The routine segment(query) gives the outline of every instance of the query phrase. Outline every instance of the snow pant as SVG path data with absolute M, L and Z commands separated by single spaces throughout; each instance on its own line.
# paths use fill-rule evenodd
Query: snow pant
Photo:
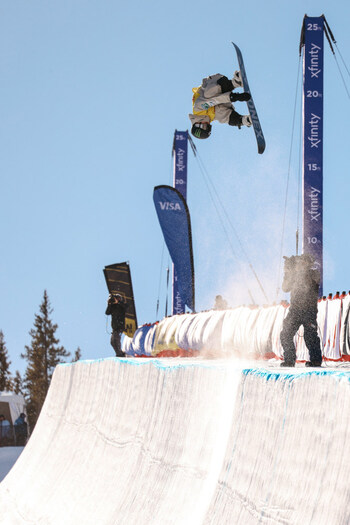
M 302 324 L 304 327 L 304 340 L 309 352 L 310 360 L 311 362 L 320 363 L 322 362 L 322 356 L 320 340 L 317 331 L 317 309 L 312 308 L 307 310 L 293 309 L 292 306 L 283 322 L 283 327 L 280 336 L 281 343 L 284 351 L 284 360 L 289 363 L 295 363 L 296 359 L 296 351 L 293 339 L 295 334 Z
M 125 357 L 125 355 L 123 351 L 122 353 L 121 346 L 121 332 L 114 330 L 112 331 L 110 343 L 114 350 L 117 357 Z
M 24 446 L 26 443 L 26 434 L 21 431 L 22 430 L 15 427 L 15 442 L 16 446 Z
M 193 107 L 194 117 L 198 115 L 198 112 L 204 112 L 210 108 L 215 106 L 215 116 L 210 118 L 221 123 L 228 123 L 232 112 L 234 109 L 230 99 L 230 93 L 234 88 L 231 80 L 221 74 L 218 74 L 207 77 L 202 80 L 202 84 L 199 91 L 199 96 L 194 100 Z M 196 119 L 191 119 L 192 124 L 196 123 Z

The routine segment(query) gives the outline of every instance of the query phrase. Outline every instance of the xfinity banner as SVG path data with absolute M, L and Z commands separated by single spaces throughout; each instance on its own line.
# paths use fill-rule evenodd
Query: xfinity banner
M 176 271 L 179 300 L 190 309 L 194 312 L 194 274 L 191 227 L 190 216 L 187 205 L 183 197 L 179 191 L 169 186 L 162 185 L 154 188 L 153 198 L 160 225 L 164 236 L 164 239 Z
M 174 139 L 173 154 L 174 164 L 174 186 L 181 194 L 187 201 L 187 166 L 188 144 L 188 131 L 183 131 L 185 132 L 175 130 Z
M 173 171 L 174 177 L 173 185 L 175 189 L 179 191 L 185 200 L 187 200 L 187 166 L 188 144 L 188 131 L 179 131 L 175 130 L 174 138 L 173 151 L 174 167 Z M 180 293 L 178 283 L 178 278 L 175 266 L 173 265 L 172 307 L 172 315 L 185 313 L 185 304 Z
M 303 253 L 309 253 L 315 258 L 317 267 L 321 273 L 320 295 L 323 295 L 323 45 L 324 23 L 323 17 L 304 17 L 304 61 L 303 65 L 304 73 L 304 148 L 303 181 Z

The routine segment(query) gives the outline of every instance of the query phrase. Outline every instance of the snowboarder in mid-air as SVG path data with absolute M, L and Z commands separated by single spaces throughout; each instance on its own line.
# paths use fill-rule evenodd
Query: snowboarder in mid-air
M 321 366 L 322 360 L 322 356 L 320 340 L 317 331 L 317 314 L 320 274 L 318 270 L 313 268 L 314 260 L 309 254 L 304 254 L 299 256 L 285 257 L 284 276 L 282 287 L 283 291 L 291 293 L 290 304 L 289 311 L 283 322 L 283 328 L 280 335 L 280 339 L 284 352 L 284 360 L 280 365 L 286 367 L 295 366 L 296 356 L 296 351 L 293 339 L 295 334 L 302 324 L 304 327 L 304 337 L 305 343 L 309 351 L 310 360 L 306 362 L 306 366 L 317 367 Z
M 210 136 L 212 127 L 211 122 L 215 120 L 221 123 L 225 123 L 239 128 L 242 126 L 252 127 L 251 115 L 241 115 L 235 111 L 232 102 L 241 101 L 249 101 L 251 97 L 250 93 L 246 92 L 240 93 L 233 93 L 234 89 L 243 87 L 242 77 L 240 71 L 236 71 L 231 81 L 225 76 L 221 74 L 216 74 L 203 79 L 201 86 L 192 89 L 193 93 L 193 114 L 188 114 L 192 124 L 191 131 L 192 135 L 199 139 L 205 139 Z

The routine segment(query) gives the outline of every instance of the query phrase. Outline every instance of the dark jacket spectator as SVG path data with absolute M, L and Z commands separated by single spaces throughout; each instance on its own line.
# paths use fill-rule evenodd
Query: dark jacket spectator
M 290 292 L 290 304 L 293 309 L 315 308 L 317 311 L 317 307 L 320 279 L 320 274 L 318 270 L 311 268 L 312 264 L 312 259 L 306 255 L 302 255 L 300 256 L 293 256 L 289 258 L 285 258 L 284 278 L 282 286 L 282 290 L 285 292 Z
M 121 349 L 121 335 L 125 328 L 125 319 L 126 305 L 122 298 L 120 294 L 110 294 L 108 301 L 106 312 L 105 311 L 106 315 L 111 315 L 112 318 L 111 323 L 112 328 L 111 341 L 110 339 L 111 345 L 115 351 L 117 357 L 124 357 L 125 355 Z
M 21 413 L 19 417 L 16 420 L 14 424 L 15 438 L 16 446 L 24 446 L 26 443 L 27 438 L 28 434 L 27 423 L 25 420 L 25 414 Z
M 320 278 L 318 270 L 312 268 L 313 260 L 311 256 L 304 254 L 300 256 L 285 257 L 284 276 L 282 287 L 283 291 L 291 293 L 289 312 L 283 322 L 283 328 L 280 336 L 281 342 L 284 352 L 284 361 L 281 366 L 294 366 L 296 359 L 296 351 L 293 339 L 295 334 L 302 324 L 304 327 L 304 337 L 305 343 L 309 351 L 310 361 L 306 362 L 306 366 L 321 366 L 322 360 L 321 346 L 317 331 L 317 308 Z

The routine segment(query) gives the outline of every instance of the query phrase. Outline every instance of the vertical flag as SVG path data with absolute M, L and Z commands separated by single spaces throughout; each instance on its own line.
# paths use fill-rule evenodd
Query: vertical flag
M 173 169 L 174 179 L 173 184 L 175 189 L 181 194 L 185 201 L 187 200 L 187 167 L 188 145 L 188 131 L 179 131 L 175 130 L 174 138 L 173 151 L 174 168 Z M 173 264 L 173 274 L 172 315 L 185 313 L 185 305 L 184 300 L 181 296 L 179 288 L 177 267 Z
M 195 307 L 194 300 L 194 271 L 192 247 L 192 243 L 191 224 L 189 211 L 186 202 L 180 192 L 171 186 L 162 185 L 154 188 L 153 199 L 159 221 L 170 256 L 176 269 L 177 279 L 177 287 L 184 309 L 186 304 L 193 312 Z
M 304 50 L 303 73 L 303 145 L 304 149 L 303 160 L 303 252 L 312 255 L 315 259 L 317 268 L 321 273 L 320 294 L 323 295 L 323 63 L 324 17 L 309 17 L 305 16 L 303 23 Z

